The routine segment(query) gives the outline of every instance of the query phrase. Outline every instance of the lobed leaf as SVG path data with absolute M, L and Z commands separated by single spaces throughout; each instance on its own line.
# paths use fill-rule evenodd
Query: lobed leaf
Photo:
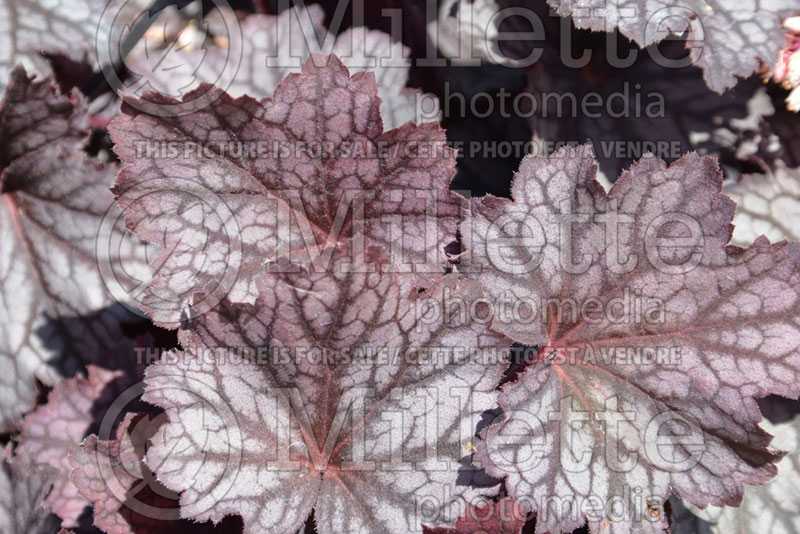
M 755 398 L 772 393 L 797 397 L 800 365 L 798 245 L 757 240 L 749 248 L 728 247 L 734 204 L 721 193 L 721 174 L 713 159 L 690 153 L 669 166 L 655 157 L 645 157 L 625 172 L 607 194 L 595 180 L 596 166 L 589 146 L 558 151 L 550 160 L 525 157 L 512 186 L 513 201 L 489 197 L 475 199 L 461 232 L 472 252 L 472 266 L 494 313 L 491 327 L 519 342 L 540 347 L 517 380 L 503 385 L 499 403 L 505 412 L 484 434 L 475 461 L 492 476 L 505 477 L 508 493 L 526 510 L 537 511 L 537 531 L 569 532 L 588 521 L 590 532 L 662 531 L 666 526 L 662 505 L 671 491 L 699 506 L 739 503 L 746 484 L 762 484 L 775 474 L 778 455 L 766 447 L 771 437 L 758 426 L 761 417 Z
M 49 471 L 46 467 L 36 466 L 29 466 L 23 469 L 8 459 L 8 449 L 3 456 L 6 456 L 0 464 L 0 531 L 11 533 L 25 532 L 27 534 L 51 534 L 58 526 L 58 520 L 48 513 L 42 505 L 45 496 L 50 487 Z
M 163 414 L 157 416 L 132 412 L 125 415 L 117 428 L 116 439 L 105 441 L 94 435 L 88 436 L 79 449 L 73 449 L 68 457 L 73 468 L 71 479 L 82 495 L 94 505 L 94 524 L 108 534 L 145 534 L 190 533 L 207 534 L 242 534 L 241 523 L 232 517 L 216 526 L 209 523 L 201 524 L 179 519 L 178 515 L 177 496 L 157 482 L 153 474 L 144 463 L 144 457 L 150 440 L 157 430 L 165 421 Z
M 474 497 L 494 493 L 496 485 L 473 486 L 469 457 L 477 418 L 497 400 L 494 388 L 506 366 L 507 342 L 477 321 L 462 317 L 451 322 L 435 311 L 446 295 L 474 291 L 472 284 L 456 275 L 449 275 L 419 295 L 406 276 L 357 272 L 342 269 L 348 252 L 337 250 L 331 270 L 272 274 L 260 281 L 260 295 L 254 306 L 224 302 L 180 332 L 184 351 L 168 355 L 147 370 L 145 400 L 164 408 L 170 421 L 157 432 L 146 460 L 167 487 L 181 493 L 181 517 L 219 521 L 224 515 L 239 514 L 244 518 L 245 533 L 294 532 L 302 527 L 313 508 L 317 531 L 323 534 L 339 532 L 422 532 L 422 523 L 433 526 L 452 524 Z
M 33 408 L 36 378 L 52 386 L 63 376 L 70 376 L 82 365 L 115 346 L 120 335 L 119 321 L 133 319 L 115 302 L 107 285 L 108 279 L 97 254 L 104 216 L 114 220 L 116 211 L 108 187 L 113 181 L 117 168 L 113 165 L 103 166 L 88 159 L 80 150 L 89 132 L 84 101 L 75 93 L 68 97 L 59 94 L 50 79 L 35 81 L 20 67 L 13 71 L 0 108 L 0 276 L 4 281 L 0 295 L 0 358 L 6 371 L 0 377 L 0 427 L 7 429 L 17 423 L 20 415 Z M 115 253 L 110 255 L 106 267 L 127 283 L 145 267 L 140 248 L 116 226 L 111 225 L 106 235 L 120 246 Z
M 208 309 L 225 296 L 235 302 L 253 303 L 256 297 L 255 278 L 284 257 L 296 266 L 328 253 L 334 245 L 356 241 L 368 261 L 416 273 L 442 272 L 447 260 L 443 247 L 453 241 L 461 203 L 447 188 L 456 162 L 452 150 L 446 147 L 444 133 L 434 124 L 410 124 L 383 133 L 375 78 L 369 73 L 351 75 L 338 59 L 315 56 L 304 64 L 302 74 L 290 74 L 277 88 L 274 99 L 232 98 L 224 94 L 202 111 L 177 117 L 139 115 L 117 117 L 110 126 L 118 155 L 125 164 L 114 188 L 129 225 L 144 240 L 157 243 L 163 250 L 153 263 L 156 273 L 143 304 L 156 323 L 175 328 L 195 291 L 205 292 Z M 163 103 L 178 102 L 161 96 Z
M 97 29 L 108 0 L 71 0 L 55 2 L 46 2 L 42 0 L 1 0 L 0 5 L 1 35 L 0 46 L 0 91 L 6 88 L 6 83 L 15 65 L 22 64 L 29 74 L 46 75 L 51 71 L 43 53 L 66 53 L 73 61 L 86 61 L 94 67 L 96 62 L 96 51 L 99 46 L 107 48 L 117 45 L 118 34 Z M 144 9 L 147 2 L 138 1 L 115 4 L 118 10 L 115 14 L 120 21 L 133 20 L 140 9 Z
M 86 379 L 80 376 L 66 380 L 57 385 L 48 397 L 48 402 L 26 417 L 21 424 L 21 434 L 16 455 L 27 465 L 46 465 L 51 467 L 53 487 L 47 495 L 45 502 L 46 507 L 62 519 L 62 526 L 71 528 L 78 526 L 78 519 L 90 502 L 82 497 L 69 479 L 72 468 L 68 458 L 69 452 L 80 444 L 94 423 L 96 415 L 93 409 L 99 401 L 107 407 L 113 400 L 114 388 L 107 388 L 111 383 L 123 375 L 120 371 L 111 371 L 90 365 Z

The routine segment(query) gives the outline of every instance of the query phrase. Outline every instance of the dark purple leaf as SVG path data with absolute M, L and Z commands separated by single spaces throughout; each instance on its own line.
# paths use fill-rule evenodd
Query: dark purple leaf
M 736 149 L 750 130 L 758 130 L 759 119 L 773 111 L 760 80 L 754 76 L 721 95 L 710 90 L 704 82 L 701 71 L 694 67 L 669 68 L 661 65 L 650 52 L 640 50 L 617 35 L 603 36 L 574 30 L 566 32 L 561 28 L 552 28 L 557 37 L 550 37 L 542 69 L 531 69 L 528 75 L 528 90 L 535 99 L 535 110 L 521 110 L 528 115 L 539 155 L 546 155 L 562 144 L 592 143 L 602 175 L 612 182 L 636 160 L 649 152 L 671 163 L 690 150 L 718 157 L 731 175 L 741 166 Z M 564 53 L 561 47 L 564 39 L 574 41 L 574 55 L 591 53 L 589 62 L 580 69 L 563 64 Z M 680 43 L 663 43 L 657 50 L 668 57 L 675 56 Z M 618 58 L 635 58 L 629 65 Z M 614 43 L 614 52 L 608 50 L 609 42 Z

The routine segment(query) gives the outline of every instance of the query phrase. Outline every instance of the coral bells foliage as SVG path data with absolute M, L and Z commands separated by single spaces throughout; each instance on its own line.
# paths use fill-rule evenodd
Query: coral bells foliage
M 590 145 L 561 149 L 549 157 L 525 156 L 515 176 L 510 199 L 487 196 L 468 200 L 449 191 L 456 158 L 438 124 L 409 122 L 385 131 L 374 73 L 351 73 L 337 57 L 307 53 L 308 60 L 265 97 L 238 96 L 204 84 L 180 100 L 149 93 L 146 103 L 176 110 L 199 95 L 216 96 L 204 108 L 172 116 L 136 112 L 147 107 L 131 96 L 108 127 L 121 163 L 100 164 L 81 151 L 88 133 L 85 101 L 14 69 L 0 109 L 0 371 L 0 430 L 15 430 L 0 466 L 0 532 L 52 533 L 60 526 L 87 530 L 87 506 L 96 528 L 117 534 L 168 532 L 294 533 L 313 527 L 318 533 L 570 532 L 587 524 L 591 533 L 661 532 L 669 527 L 667 500 L 673 492 L 691 506 L 735 506 L 750 495 L 747 514 L 792 484 L 785 478 L 754 492 L 797 459 L 772 448 L 755 399 L 771 394 L 800 396 L 800 244 L 777 240 L 793 210 L 781 202 L 793 194 L 795 169 L 787 167 L 728 186 L 736 198 L 765 200 L 740 211 L 776 240 L 743 231 L 732 246 L 734 202 L 722 193 L 722 176 L 716 159 L 690 152 L 670 165 L 648 154 L 623 172 L 608 191 L 596 179 L 597 165 Z M 93 258 L 96 234 L 112 207 L 111 185 L 129 233 L 112 227 L 127 265 L 138 266 L 147 255 L 153 275 L 133 298 L 154 323 L 176 331 L 180 348 L 163 352 L 145 371 L 142 389 L 131 348 L 116 349 L 124 332 L 102 269 Z M 753 68 L 749 54 L 738 71 L 727 69 L 731 57 L 718 50 L 700 62 L 711 87 L 722 89 Z M 769 55 L 768 39 L 785 10 L 778 1 L 759 32 L 752 32 L 744 14 L 733 30 L 747 33 L 757 54 Z M 730 20 L 726 2 L 715 2 L 703 18 L 713 45 L 719 37 L 715 24 Z M 645 45 L 641 20 L 619 23 L 621 31 Z M 119 409 L 120 400 L 144 391 L 135 409 Z M 561 13 L 580 9 L 581 2 L 551 2 Z M 513 343 L 527 345 L 526 358 L 510 358 Z M 38 395 L 36 379 L 54 387 L 48 396 Z M 775 431 L 796 437 L 796 422 Z M 706 516 L 736 521 L 713 507 Z M 770 521 L 791 525 L 782 509 Z M 778 177 L 769 189 L 758 188 L 759 180 Z
M 745 484 L 762 484 L 775 474 L 779 454 L 769 449 L 755 398 L 772 392 L 796 397 L 800 365 L 798 307 L 800 247 L 759 239 L 746 249 L 729 246 L 734 203 L 721 194 L 721 174 L 714 159 L 690 154 L 671 165 L 647 156 L 624 173 L 608 193 L 595 179 L 596 167 L 590 147 L 560 150 L 549 159 L 525 157 L 514 181 L 511 200 L 488 197 L 473 199 L 460 228 L 464 250 L 455 273 L 421 278 L 401 264 L 408 255 L 441 261 L 442 247 L 453 237 L 457 203 L 443 196 L 452 164 L 447 150 L 436 157 L 402 149 L 402 158 L 378 150 L 381 139 L 393 148 L 414 140 L 443 141 L 436 126 L 410 124 L 382 134 L 375 85 L 369 75 L 350 75 L 338 61 L 315 57 L 277 88 L 274 101 L 222 98 L 207 110 L 177 118 L 119 117 L 110 128 L 126 166 L 116 183 L 119 194 L 150 181 L 166 193 L 123 205 L 130 219 L 143 220 L 139 211 L 181 213 L 178 183 L 211 191 L 229 204 L 243 236 L 240 275 L 229 294 L 208 311 L 193 306 L 207 301 L 207 294 L 195 292 L 180 305 L 182 350 L 148 369 L 145 399 L 165 409 L 169 422 L 158 433 L 146 459 L 169 489 L 180 492 L 183 517 L 218 521 L 228 514 L 242 515 L 246 532 L 299 530 L 313 509 L 319 532 L 419 532 L 423 526 L 451 526 L 475 495 L 497 492 L 499 487 L 476 485 L 470 461 L 504 482 L 505 490 L 524 512 L 536 512 L 536 531 L 568 532 L 588 521 L 591 531 L 644 529 L 655 533 L 667 527 L 663 504 L 671 490 L 698 506 L 739 503 Z M 260 154 L 259 158 L 221 152 L 214 141 L 233 138 L 241 140 L 295 140 L 311 145 L 331 141 L 368 149 L 354 152 Z M 475 439 L 472 435 L 480 413 L 492 407 L 505 363 L 503 351 L 513 341 L 539 346 L 538 354 L 498 391 L 501 415 Z M 136 143 L 167 138 L 209 146 L 197 156 L 170 159 L 158 150 L 136 154 Z M 284 204 L 289 218 L 310 230 L 311 255 L 300 232 L 282 240 L 267 225 Z M 367 198 L 362 218 L 347 214 L 333 239 L 334 219 L 348 185 Z M 402 202 L 404 194 L 439 188 L 428 200 L 445 199 L 445 207 Z M 141 236 L 193 222 L 153 217 Z M 154 283 L 169 287 L 180 274 L 179 266 Z M 394 232 L 380 224 L 396 214 Z M 289 197 L 300 186 L 299 203 Z M 367 242 L 358 254 L 359 235 Z
M 419 295 L 407 275 L 345 272 L 338 250 L 326 272 L 270 275 L 258 282 L 259 296 L 254 305 L 221 305 L 181 333 L 185 353 L 169 355 L 147 370 L 145 399 L 164 408 L 171 422 L 160 429 L 146 458 L 168 488 L 181 492 L 181 511 L 190 517 L 217 520 L 230 513 L 242 515 L 247 533 L 263 532 L 271 527 L 282 533 L 300 530 L 313 508 L 318 532 L 420 532 L 423 520 L 434 526 L 454 523 L 466 502 L 497 489 L 472 487 L 467 482 L 474 474 L 468 462 L 475 427 L 484 411 L 493 408 L 497 394 L 495 388 L 505 368 L 507 341 L 475 320 L 456 325 L 440 320 L 420 323 L 415 307 L 420 299 L 438 298 L 447 291 L 474 294 L 474 285 L 455 274 L 448 275 Z M 230 347 L 250 348 L 268 357 L 242 361 Z M 492 364 L 471 356 L 476 351 L 493 356 Z M 219 429 L 208 443 L 208 427 Z M 211 352 L 217 356 L 212 360 L 203 356 Z
M 21 414 L 30 411 L 36 400 L 36 379 L 53 386 L 62 374 L 73 374 L 81 365 L 95 361 L 118 341 L 120 334 L 119 320 L 124 316 L 105 285 L 95 253 L 97 233 L 104 217 L 114 206 L 108 187 L 118 169 L 115 165 L 103 166 L 87 157 L 81 150 L 89 135 L 87 104 L 75 91 L 69 96 L 60 94 L 51 80 L 33 80 L 21 66 L 12 71 L 0 108 L 0 278 L 3 282 L 0 298 L 0 361 L 3 371 L 0 375 L 0 429 L 6 431 L 17 423 Z M 126 254 L 127 238 L 120 235 L 120 256 L 113 262 L 129 266 L 139 263 L 136 253 Z M 120 234 L 116 228 L 109 233 Z
M 738 504 L 745 484 L 762 484 L 777 472 L 773 463 L 781 456 L 767 448 L 771 437 L 757 426 L 761 417 L 754 398 L 770 393 L 797 397 L 800 366 L 800 299 L 800 244 L 771 243 L 761 237 L 746 249 L 726 245 L 731 238 L 734 203 L 721 194 L 721 174 L 713 159 L 690 154 L 669 166 L 656 158 L 646 157 L 626 170 L 607 194 L 595 180 L 596 165 L 587 147 L 558 151 L 550 161 L 527 157 L 513 181 L 512 200 L 487 197 L 474 200 L 461 232 L 471 237 L 472 260 L 481 270 L 474 275 L 491 301 L 530 302 L 525 311 L 495 315 L 491 327 L 521 342 L 542 346 L 517 381 L 503 385 L 500 402 L 503 413 L 483 434 L 474 460 L 491 475 L 504 478 L 508 494 L 537 514 L 537 532 L 570 531 L 588 520 L 591 530 L 641 528 L 655 533 L 666 527 L 662 506 L 671 489 L 697 506 Z M 628 290 L 664 307 L 647 321 L 623 320 L 604 304 Z M 559 306 L 534 307 L 542 298 Z
M 143 239 L 164 245 L 164 255 L 144 301 L 155 322 L 175 328 L 194 291 L 206 292 L 206 309 L 212 307 L 220 294 L 235 302 L 253 302 L 257 299 L 256 279 L 271 262 L 308 262 L 349 241 L 374 261 L 421 274 L 440 271 L 447 259 L 443 248 L 454 240 L 461 207 L 457 196 L 447 190 L 455 164 L 454 151 L 446 147 L 444 133 L 434 122 L 418 126 L 410 122 L 384 133 L 376 82 L 373 74 L 357 73 L 352 76 L 336 57 L 315 55 L 304 64 L 302 74 L 292 73 L 277 87 L 274 97 L 258 100 L 245 96 L 235 99 L 223 94 L 211 105 L 195 113 L 174 117 L 141 115 L 118 117 L 109 128 L 124 166 L 114 188 L 129 225 Z M 208 235 L 208 246 L 198 247 L 190 237 Z M 205 84 L 196 90 L 200 94 L 214 90 Z M 162 96 L 160 104 L 179 104 Z

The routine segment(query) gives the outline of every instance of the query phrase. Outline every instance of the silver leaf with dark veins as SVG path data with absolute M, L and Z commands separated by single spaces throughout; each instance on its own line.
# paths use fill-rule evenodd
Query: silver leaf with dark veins
M 304 63 L 302 74 L 292 73 L 276 89 L 274 99 L 233 98 L 223 94 L 202 111 L 178 117 L 138 115 L 117 117 L 110 126 L 117 153 L 124 163 L 114 189 L 129 226 L 144 240 L 157 243 L 164 251 L 154 262 L 155 276 L 142 305 L 156 323 L 175 328 L 195 292 L 205 292 L 209 309 L 221 298 L 252 303 L 256 298 L 255 278 L 283 258 L 304 264 L 343 242 L 360 239 L 369 261 L 417 273 L 442 272 L 448 261 L 444 248 L 453 241 L 461 207 L 460 197 L 447 190 L 455 164 L 454 151 L 446 146 L 444 132 L 434 123 L 404 125 L 384 132 L 377 87 L 373 74 L 362 72 L 350 76 L 345 66 L 334 56 L 316 56 Z M 153 97 L 165 103 L 176 103 L 171 98 Z
M 407 87 L 409 66 L 408 50 L 402 43 L 392 41 L 390 35 L 360 26 L 349 29 L 338 35 L 329 32 L 324 25 L 325 14 L 318 5 L 283 10 L 279 15 L 250 15 L 240 23 L 243 42 L 241 64 L 235 74 L 228 79 L 219 79 L 232 60 L 229 48 L 205 43 L 202 49 L 186 49 L 164 45 L 164 50 L 134 52 L 126 59 L 126 66 L 139 76 L 137 95 L 148 89 L 172 96 L 184 95 L 202 83 L 220 85 L 233 97 L 248 95 L 254 98 L 272 97 L 279 84 L 288 74 L 301 71 L 301 66 L 312 54 L 333 53 L 353 72 L 366 71 L 374 73 L 381 102 L 380 111 L 386 129 L 396 128 L 410 121 L 418 123 L 437 119 L 438 101 L 435 96 Z
M 737 204 L 734 220 L 734 229 L 732 243 L 741 246 L 747 246 L 763 234 L 771 241 L 790 240 L 800 240 L 800 169 L 787 167 L 779 162 L 772 171 L 765 174 L 750 174 L 742 176 L 738 182 L 726 183 L 724 190 Z
M 254 305 L 223 303 L 179 333 L 184 351 L 168 355 L 147 370 L 145 399 L 164 408 L 170 421 L 155 436 L 146 461 L 168 488 L 181 492 L 181 513 L 186 518 L 219 520 L 230 513 L 243 516 L 246 534 L 298 531 L 314 508 L 315 527 L 322 534 L 353 532 L 420 533 L 423 523 L 432 526 L 453 524 L 469 502 L 479 495 L 495 493 L 496 487 L 475 488 L 460 482 L 463 469 L 468 471 L 475 427 L 482 412 L 495 404 L 495 387 L 506 365 L 507 340 L 473 319 L 449 321 L 433 312 L 420 317 L 420 309 L 443 304 L 443 294 L 477 295 L 475 286 L 458 275 L 449 275 L 420 294 L 405 275 L 343 272 L 341 261 L 347 253 L 337 252 L 334 267 L 327 272 L 270 275 L 259 283 L 260 296 Z
M 472 254 L 473 270 L 488 298 L 501 310 L 503 298 L 536 306 L 537 315 L 495 313 L 491 326 L 515 341 L 541 347 L 516 380 L 503 385 L 499 402 L 505 413 L 484 434 L 475 461 L 492 476 L 506 477 L 506 489 L 525 509 L 537 511 L 537 532 L 568 532 L 588 521 L 590 532 L 659 532 L 667 526 L 662 506 L 671 491 L 699 506 L 739 504 L 746 484 L 762 484 L 775 474 L 778 454 L 767 448 L 771 437 L 758 426 L 761 417 L 755 398 L 774 393 L 795 398 L 800 392 L 800 245 L 757 240 L 746 249 L 728 246 L 735 203 L 721 194 L 721 174 L 714 159 L 691 153 L 669 166 L 649 155 L 626 170 L 607 194 L 595 180 L 596 167 L 590 147 L 559 150 L 549 161 L 531 156 L 524 159 L 512 185 L 513 201 L 486 196 L 475 200 L 461 231 Z M 619 500 L 622 510 L 608 507 Z
M 710 534 L 723 534 L 736 531 L 747 532 L 768 532 L 772 534 L 800 534 L 800 417 L 795 417 L 793 420 L 774 425 L 768 421 L 762 422 L 763 428 L 775 436 L 772 446 L 787 453 L 777 465 L 778 475 L 762 487 L 747 488 L 740 507 L 718 507 L 710 506 L 702 510 L 689 505 L 689 509 L 700 519 L 710 522 Z
M 17 423 L 20 415 L 32 408 L 36 392 L 35 379 L 52 386 L 63 376 L 72 376 L 82 363 L 93 361 L 116 344 L 120 335 L 119 321 L 133 318 L 114 302 L 99 271 L 96 248 L 100 224 L 107 212 L 114 212 L 113 197 L 107 189 L 113 182 L 117 169 L 115 165 L 102 166 L 88 159 L 81 149 L 89 131 L 84 101 L 76 92 L 69 96 L 60 95 L 51 80 L 33 81 L 21 67 L 14 70 L 0 107 L 0 278 L 3 282 L 0 298 L 0 360 L 3 371 L 0 375 L 0 427 L 8 428 Z M 112 259 L 111 264 L 145 267 L 135 248 L 117 228 L 115 235 L 132 246 L 120 249 L 123 255 Z

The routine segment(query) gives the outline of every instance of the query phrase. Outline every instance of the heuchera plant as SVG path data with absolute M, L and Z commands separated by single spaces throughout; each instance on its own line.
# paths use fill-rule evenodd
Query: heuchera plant
M 167 2 L 78 0 L 53 6 L 34 0 L 0 1 L 10 25 L 10 52 L 0 60 L 0 427 L 0 534 L 322 533 L 454 534 L 730 532 L 800 533 L 800 413 L 800 168 L 797 117 L 782 105 L 794 80 L 800 6 L 789 0 L 752 7 L 722 0 L 667 2 L 510 1 L 377 2 L 364 17 L 329 4 L 275 8 L 274 2 Z M 475 95 L 508 87 L 528 98 L 515 114 L 475 107 Z M 542 53 L 530 63 L 519 24 L 541 21 Z M 613 99 L 637 106 L 648 83 L 648 116 L 620 114 Z M 527 147 L 515 156 L 499 155 L 522 127 Z M 571 116 L 554 94 L 580 99 L 583 113 Z M 576 65 L 576 42 L 604 55 Z M 619 141 L 651 147 L 658 153 L 607 149 Z M 657 61 L 685 49 L 683 65 Z M 499 160 L 514 161 L 514 176 L 503 177 Z M 597 114 L 585 102 L 608 100 Z M 633 59 L 620 68 L 620 48 Z

